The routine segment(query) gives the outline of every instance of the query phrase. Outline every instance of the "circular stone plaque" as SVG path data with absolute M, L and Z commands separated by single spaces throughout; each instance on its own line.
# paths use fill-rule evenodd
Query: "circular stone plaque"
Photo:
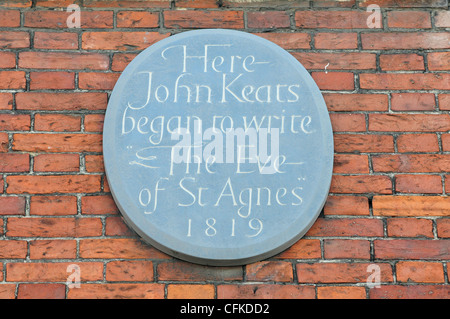
M 109 101 L 104 124 L 103 143 L 104 161 L 109 185 L 115 201 L 128 225 L 150 244 L 171 255 L 192 262 L 210 265 L 236 265 L 249 263 L 273 256 L 287 248 L 303 236 L 317 218 L 326 200 L 331 182 L 333 159 L 333 138 L 330 120 L 324 100 L 316 84 L 302 65 L 282 48 L 260 37 L 243 32 L 226 30 L 198 30 L 174 35 L 151 46 L 138 55 L 126 68 L 115 86 Z

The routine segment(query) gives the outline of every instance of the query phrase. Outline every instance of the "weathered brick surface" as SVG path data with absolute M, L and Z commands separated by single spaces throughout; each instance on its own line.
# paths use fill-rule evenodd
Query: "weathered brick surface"
M 0 298 L 46 299 L 75 298 L 193 298 L 197 299 L 226 298 L 321 298 L 450 298 L 448 269 L 450 258 L 450 76 L 450 18 L 447 0 L 296 0 L 82 0 L 5 0 L 0 2 Z M 203 28 L 225 28 L 245 31 L 272 41 L 291 53 L 310 73 L 322 92 L 329 111 L 334 133 L 334 172 L 329 195 L 321 215 L 304 237 L 275 257 L 240 267 L 208 267 L 180 261 L 143 242 L 126 224 L 112 198 L 105 174 L 102 152 L 102 135 L 104 116 L 110 94 L 120 74 L 136 55 L 152 44 L 183 31 Z M 81 28 L 68 28 L 66 22 L 70 14 L 65 8 L 73 2 L 81 6 Z M 66 282 L 71 264 L 76 264 L 81 270 L 81 288 L 68 288 Z M 366 283 L 374 265 L 380 270 L 381 288 L 370 288 Z M 372 4 L 379 5 L 382 13 L 379 25 L 374 25 L 367 7 Z

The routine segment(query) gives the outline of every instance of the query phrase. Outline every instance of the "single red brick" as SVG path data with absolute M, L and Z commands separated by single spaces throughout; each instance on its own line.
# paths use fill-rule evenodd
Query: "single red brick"
M 43 284 L 37 283 L 39 284 L 19 284 L 17 299 L 65 299 L 65 295 L 66 285 L 64 284 L 53 284 L 41 283 Z
M 391 109 L 395 111 L 433 111 L 436 107 L 435 98 L 434 94 L 430 93 L 392 93 L 391 104 Z
M 247 281 L 265 281 L 288 282 L 293 282 L 293 271 L 292 264 L 288 262 L 280 261 L 263 261 L 250 264 L 246 266 L 246 273 Z
M 5 131 L 26 131 L 30 130 L 31 120 L 29 115 L 21 114 L 0 114 L 0 130 Z
M 85 117 L 84 123 L 86 132 L 102 132 L 103 130 L 104 118 L 104 114 L 86 114 Z
M 362 89 L 385 90 L 433 90 L 437 89 L 446 90 L 450 81 L 450 75 L 443 73 L 426 73 L 422 74 L 414 73 L 386 73 L 382 74 L 360 74 L 360 86 Z
M 32 0 L 11 0 L 9 1 L 0 3 L 0 7 L 13 7 L 22 8 L 31 7 L 32 5 Z
M 389 237 L 424 237 L 433 238 L 433 226 L 432 221 L 427 219 L 409 218 L 388 218 L 387 221 L 387 233 Z
M 60 8 L 67 8 L 69 5 L 74 4 L 80 5 L 82 0 L 36 0 L 35 3 L 36 7 L 41 7 Z
M 346 286 L 322 286 L 317 288 L 317 298 L 320 299 L 366 299 L 366 292 L 364 287 Z
M 446 216 L 448 213 L 448 206 L 450 202 L 450 198 L 439 196 L 374 196 L 373 201 L 373 214 L 379 216 Z
M 450 48 L 450 34 L 443 32 L 397 32 L 381 33 L 377 32 L 375 33 L 362 33 L 361 36 L 362 48 L 365 50 L 369 49 L 370 50 L 377 49 L 381 50 L 402 49 L 412 49 L 416 50 L 421 49 L 445 49 Z
M 369 114 L 369 131 L 406 132 L 437 132 L 450 130 L 450 116 L 447 114 Z
M 107 70 L 109 67 L 109 56 L 105 54 L 80 52 L 19 52 L 19 67 L 23 68 L 40 69 L 84 70 L 86 69 L 99 70 Z
M 24 197 L 10 196 L 6 197 L 0 197 L 0 215 L 25 215 L 25 208 L 26 202 Z
M 435 175 L 398 175 L 395 177 L 396 187 L 396 191 L 400 193 L 428 193 L 426 194 L 438 193 L 438 194 L 443 192 L 441 176 Z
M 324 93 L 323 96 L 325 100 L 328 110 L 337 112 L 342 111 L 388 111 L 388 96 L 384 94 L 353 94 L 331 93 Z
M 86 196 L 82 197 L 81 204 L 83 214 L 118 214 L 118 209 L 112 197 L 108 195 L 97 195 L 95 196 Z
M 343 7 L 350 8 L 356 5 L 356 0 L 342 0 L 338 1 L 330 0 L 314 0 L 312 4 L 314 8 L 315 7 L 326 7 L 324 8 Z
M 321 90 L 354 90 L 354 77 L 353 73 L 345 72 L 312 72 L 312 76 L 314 80 L 318 86 Z
M 134 11 L 121 11 L 117 13 L 117 28 L 155 28 L 159 26 L 158 21 L 159 23 L 159 12 Z
M 112 61 L 111 71 L 123 71 L 128 64 L 135 58 L 137 54 L 133 53 L 114 53 Z
M 450 169 L 450 156 L 447 154 L 401 154 L 397 155 L 376 155 L 372 157 L 373 168 L 374 172 L 386 172 L 409 173 L 417 173 L 448 172 Z
M 114 216 L 110 217 L 107 217 L 106 219 L 105 234 L 108 236 L 131 236 L 134 234 L 132 230 L 126 225 L 121 216 Z
M 426 240 L 422 239 L 391 239 L 387 240 L 383 239 L 381 240 L 375 240 L 374 243 L 375 258 L 380 259 L 419 259 L 442 260 L 449 259 L 450 255 L 447 242 L 443 240 L 434 240 L 430 239 Z
M 439 109 L 442 110 L 450 110 L 450 94 L 440 94 L 438 95 Z
M 104 31 L 98 32 L 84 32 L 82 36 L 82 48 L 86 50 L 110 50 L 133 51 L 142 50 L 159 41 L 169 36 L 171 34 L 161 34 L 158 32 L 140 32 Z
M 312 286 L 299 285 L 261 284 L 223 284 L 217 286 L 217 299 L 272 299 L 274 298 L 279 299 L 315 299 L 315 288 Z
M 258 8 L 258 10 L 261 6 L 261 1 L 256 1 L 258 2 L 253 1 L 231 0 L 222 0 L 222 6 L 226 8 L 231 7 Z M 282 7 L 289 6 L 289 8 L 307 7 L 309 8 L 310 6 L 309 1 L 303 0 L 298 0 L 294 1 L 288 0 L 278 0 L 277 2 L 276 0 L 277 7 Z M 266 0 L 268 1 L 265 1 L 265 5 L 274 4 L 274 2 L 270 0 Z
M 34 121 L 34 129 L 37 131 L 62 132 L 68 132 L 66 131 L 75 132 L 80 131 L 81 127 L 81 120 L 80 116 L 76 115 L 54 114 L 44 114 L 36 113 Z
M 0 284 L 0 298 L 3 299 L 15 299 L 16 285 L 17 284 Z M 3 274 L 0 274 L 0 280 L 4 279 L 3 278 Z M 0 266 L 4 266 L 1 264 L 0 262 Z M 0 5 L 1 6 L 2 6 L 1 2 Z
M 392 182 L 388 176 L 374 175 L 356 175 L 348 176 L 334 175 L 332 179 L 330 190 L 331 193 L 363 194 L 367 193 L 392 194 Z
M 149 258 L 156 259 L 165 259 L 167 256 L 137 239 L 131 238 L 110 238 L 106 239 L 86 239 L 80 240 L 80 244 L 79 253 L 81 258 L 104 259 L 110 258 L 133 259 L 145 259 Z
M 335 151 L 338 152 L 394 152 L 394 141 L 393 136 L 389 135 L 360 135 L 344 134 L 334 135 L 334 143 Z
M 175 7 L 184 8 L 217 8 L 219 7 L 219 3 L 215 0 L 176 0 L 175 3 Z
M 44 32 L 36 31 L 34 34 L 34 48 L 39 49 L 55 49 L 74 50 L 78 49 L 78 34 L 73 32 Z
M 108 73 L 80 72 L 78 76 L 79 76 L 79 85 L 78 83 L 80 89 L 97 90 L 113 90 L 114 86 L 120 75 L 120 73 Z
M 39 172 L 76 172 L 80 170 L 80 160 L 78 154 L 41 154 L 34 157 L 34 171 Z
M 28 172 L 30 168 L 30 165 L 29 154 L 9 153 L 0 153 L 0 172 Z
M 369 53 L 350 52 L 342 53 L 332 53 L 300 52 L 290 52 L 306 69 L 323 69 L 327 66 L 327 70 L 343 70 L 366 69 L 376 69 L 376 58 L 375 54 Z
M 75 263 L 73 262 L 32 262 L 34 263 L 27 262 L 25 263 L 8 263 L 6 266 L 7 281 L 12 282 L 66 282 L 67 278 L 70 274 L 67 270 L 70 265 Z M 103 262 L 81 262 L 77 261 L 76 264 L 80 269 L 81 281 L 94 281 L 103 279 Z
M 442 147 L 443 151 L 446 152 L 450 151 L 450 134 L 446 133 L 441 135 Z
M 398 152 L 438 152 L 439 148 L 437 136 L 436 134 L 430 134 L 402 134 L 397 137 L 397 144 Z
M 20 25 L 20 11 L 18 10 L 0 10 L 0 27 L 19 27 Z
M 108 284 L 102 283 L 100 284 L 91 283 L 87 284 L 81 284 L 81 287 L 76 289 L 70 289 L 67 296 L 68 299 L 141 299 L 163 299 L 165 292 L 165 285 L 157 283 L 118 283 Z M 97 2 L 93 2 L 91 3 L 97 4 Z
M 106 264 L 106 281 L 154 281 L 153 267 L 153 263 L 151 261 L 141 260 L 129 260 L 122 261 L 112 261 Z
M 174 11 L 164 11 L 164 25 L 168 28 L 219 28 L 244 29 L 244 19 L 242 11 L 208 11 L 186 10 L 178 10 Z
M 83 7 L 96 8 L 121 8 L 125 7 L 130 8 L 170 8 L 172 0 L 131 0 L 133 1 L 127 0 L 83 0 Z
M 278 11 L 262 11 L 258 12 L 247 12 L 247 26 L 250 28 L 275 28 L 277 29 L 282 28 L 286 28 L 290 27 L 290 18 L 288 12 Z
M 14 237 L 79 237 L 100 236 L 102 233 L 102 224 L 100 218 L 69 218 L 41 217 L 28 218 L 24 217 L 11 217 L 8 219 L 7 230 L 7 236 Z
M 375 4 L 383 8 L 432 8 L 447 7 L 447 4 L 440 0 L 361 0 L 359 4 L 360 7 L 366 7 Z
M 0 133 L 0 152 L 7 152 L 9 147 L 9 142 L 8 133 Z
M 35 11 L 24 12 L 24 26 L 34 28 L 46 28 L 61 29 L 68 28 L 67 20 L 72 13 L 65 10 L 61 11 L 39 10 Z M 113 28 L 113 11 L 80 11 L 80 28 Z
M 347 258 L 354 259 L 370 259 L 370 242 L 367 240 L 360 240 L 338 239 L 325 239 L 324 242 L 324 257 L 327 259 L 343 259 Z
M 431 28 L 431 20 L 429 12 L 413 11 L 392 11 L 387 13 L 388 28 L 409 28 L 422 29 Z
M 14 134 L 13 149 L 19 151 L 42 152 L 101 152 L 102 148 L 102 136 L 98 134 L 50 134 L 42 133 L 20 134 Z
M 15 68 L 16 64 L 16 56 L 14 52 L 0 52 L 0 68 L 3 69 L 11 68 Z
M 165 262 L 158 264 L 157 270 L 158 274 L 158 279 L 163 281 L 167 280 L 184 281 L 228 281 L 243 280 L 243 274 L 242 267 L 211 267 L 183 262 L 175 261 L 177 262 Z
M 449 28 L 450 26 L 450 11 L 446 10 L 440 10 L 442 11 L 437 11 L 434 18 L 435 20 L 435 26 L 438 27 L 442 27 Z
M 429 70 L 433 71 L 440 70 L 450 70 L 450 52 L 431 52 L 427 54 L 428 62 L 428 66 Z
M 434 262 L 428 262 L 406 261 L 401 261 L 396 264 L 397 281 L 401 282 L 405 282 L 412 283 L 410 282 L 431 283 L 444 283 L 444 271 L 442 263 Z
M 29 48 L 30 46 L 30 35 L 28 32 L 22 31 L 0 31 L 0 49 L 12 49 Z
M 316 239 L 308 239 L 302 238 L 286 250 L 274 257 L 280 259 L 317 259 L 321 258 L 321 252 L 320 241 Z
M 358 47 L 357 33 L 318 33 L 314 35 L 315 49 L 332 49 L 334 50 L 339 49 L 357 49 Z
M 213 299 L 215 294 L 214 285 L 208 284 L 169 284 L 167 288 L 167 299 Z
M 75 73 L 71 72 L 30 72 L 30 90 L 53 89 L 66 89 L 70 90 L 75 88 Z
M 338 219 L 332 218 L 318 218 L 316 221 L 306 234 L 305 236 L 337 237 L 338 236 L 355 236 L 374 237 L 383 236 L 383 223 L 380 219 L 358 218 L 342 218 Z
M 324 207 L 324 212 L 325 216 L 330 215 L 369 215 L 369 207 L 368 198 L 361 196 L 328 196 L 327 200 Z
M 13 94 L 11 93 L 2 93 L 4 92 L 0 93 L 0 109 L 3 110 L 11 110 L 13 105 Z
M 448 285 L 383 285 L 377 289 L 370 289 L 369 294 L 369 299 L 444 299 L 448 298 Z
M 439 238 L 450 238 L 450 219 L 444 218 L 442 219 L 438 219 L 436 220 L 437 228 L 437 234 Z
M 25 89 L 26 85 L 25 71 L 0 71 L 0 89 Z
M 369 28 L 367 21 L 372 12 L 358 11 L 296 11 L 295 16 L 296 26 L 300 28 L 311 28 L 344 29 Z
M 1 241 L 0 242 L 0 258 L 5 259 L 24 259 L 27 255 L 27 242 L 25 241 L 13 240 L 3 240 Z
M 336 113 L 331 113 L 330 118 L 332 126 L 333 132 L 362 132 L 366 131 L 366 122 L 364 114 L 358 114 Z
M 107 93 L 98 92 L 82 92 L 60 93 L 36 92 L 21 92 L 16 94 L 16 105 L 18 109 L 33 110 L 102 110 L 106 109 L 107 103 Z
M 103 172 L 105 171 L 104 167 L 103 156 L 101 155 L 85 155 L 85 165 L 86 171 L 90 173 L 97 172 Z
M 380 66 L 382 70 L 394 71 L 401 70 L 425 70 L 424 63 L 424 57 L 417 54 L 381 54 L 380 57 Z
M 60 215 L 75 215 L 77 212 L 77 198 L 74 196 L 64 196 L 58 195 L 56 196 L 32 196 L 30 203 L 30 215 L 53 215 L 55 216 Z
M 369 161 L 367 155 L 347 154 L 336 154 L 334 157 L 333 173 L 352 174 L 358 174 L 369 173 Z
M 97 175 L 62 175 L 52 176 L 36 175 L 32 176 L 22 175 L 7 176 L 7 193 L 12 194 L 21 194 L 25 193 L 34 194 L 68 193 L 74 193 L 99 192 L 100 188 L 101 176 Z
M 36 240 L 30 242 L 30 259 L 35 259 L 39 260 L 46 259 L 72 259 L 76 258 L 77 252 L 77 242 L 74 240 Z
M 317 263 L 313 264 L 301 263 L 296 264 L 297 271 L 297 275 L 299 283 L 365 283 L 369 274 L 367 270 L 371 264 L 367 263 Z M 380 268 L 381 282 L 393 282 L 391 265 L 386 263 L 376 263 Z

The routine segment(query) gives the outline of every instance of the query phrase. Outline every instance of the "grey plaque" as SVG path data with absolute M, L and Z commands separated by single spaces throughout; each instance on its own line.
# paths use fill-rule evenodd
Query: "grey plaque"
M 237 265 L 257 261 L 279 253 L 301 238 L 317 218 L 326 200 L 331 180 L 333 161 L 333 138 L 330 120 L 324 100 L 316 84 L 302 65 L 287 52 L 275 44 L 260 37 L 243 32 L 226 30 L 201 30 L 186 32 L 172 36 L 153 45 L 142 52 L 131 62 L 120 77 L 111 95 L 105 118 L 103 148 L 106 173 L 113 197 L 129 226 L 153 246 L 171 255 L 192 262 L 210 265 Z

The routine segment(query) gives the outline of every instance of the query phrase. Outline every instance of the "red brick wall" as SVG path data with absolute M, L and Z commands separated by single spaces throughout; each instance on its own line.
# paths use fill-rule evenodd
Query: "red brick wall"
M 381 28 L 368 28 L 367 0 L 316 1 L 194 0 L 1 0 L 0 8 L 0 298 L 85 298 L 89 297 L 210 298 L 449 298 L 448 262 L 450 258 L 450 151 L 450 17 L 447 0 L 373 1 L 381 6 Z M 102 123 L 109 96 L 116 80 L 129 61 L 149 45 L 174 33 L 194 28 L 230 28 L 258 34 L 278 44 L 290 52 L 310 71 L 325 96 L 335 134 L 335 165 L 330 195 L 323 213 L 303 239 L 284 252 L 270 259 L 241 267 L 207 267 L 178 261 L 143 243 L 124 223 L 110 195 L 102 161 Z M 68 28 L 66 6 L 73 3 L 81 6 L 81 28 Z M 72 263 L 81 271 L 81 288 L 69 288 L 66 284 Z M 374 265 L 379 267 L 382 288 L 370 288 L 366 283 Z

